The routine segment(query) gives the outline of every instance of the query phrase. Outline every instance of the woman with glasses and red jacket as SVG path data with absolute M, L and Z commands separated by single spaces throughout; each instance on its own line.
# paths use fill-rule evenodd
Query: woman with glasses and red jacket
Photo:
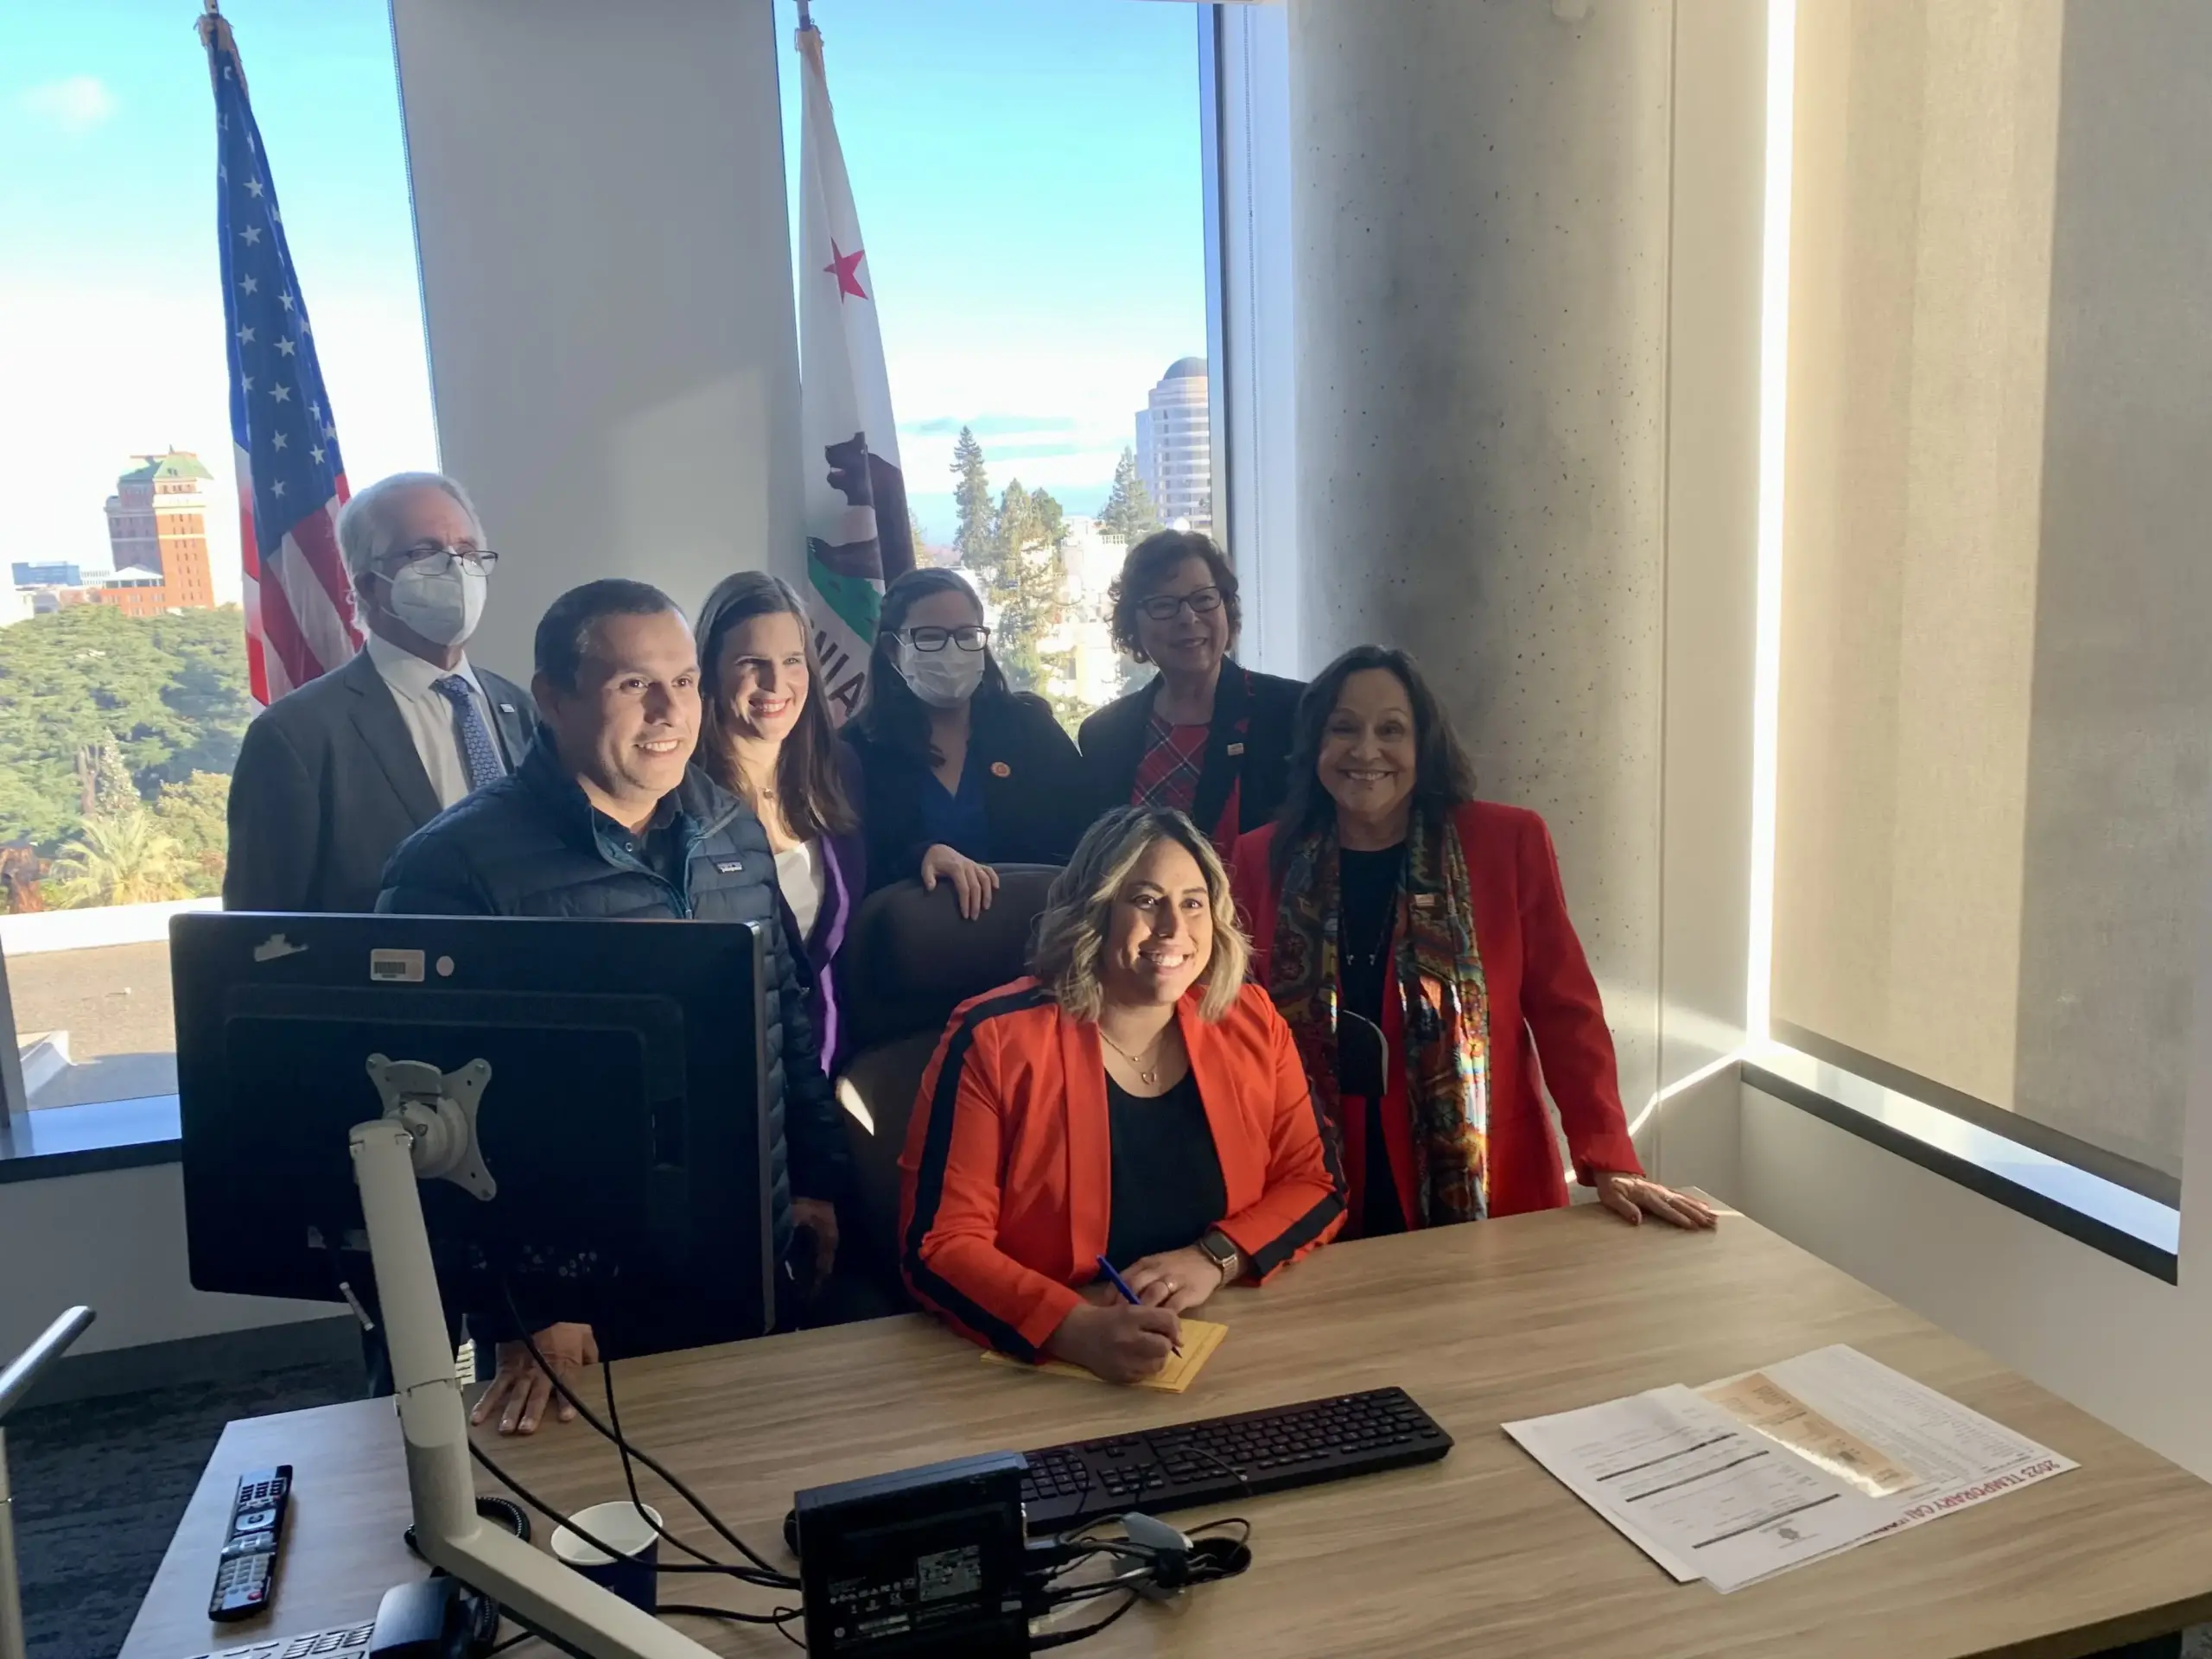
M 1064 864 L 1091 817 L 1079 755 L 1042 697 L 1013 690 L 991 653 L 981 601 L 966 578 L 951 569 L 924 567 L 894 579 L 883 596 L 862 707 L 842 734 L 858 760 L 869 891 L 916 876 L 932 891 L 941 879 L 951 881 L 970 920 L 988 905 L 998 884 L 993 863 Z
M 1119 805 L 1152 805 L 1185 813 L 1227 859 L 1240 834 L 1271 822 L 1286 796 L 1292 721 L 1302 685 L 1242 667 L 1231 657 L 1241 624 L 1237 576 L 1223 550 L 1202 533 L 1166 530 L 1146 537 L 1131 549 L 1110 592 L 1112 638 L 1122 650 L 1159 670 L 1152 681 L 1091 715 L 1081 728 L 1080 744 L 1095 813 Z

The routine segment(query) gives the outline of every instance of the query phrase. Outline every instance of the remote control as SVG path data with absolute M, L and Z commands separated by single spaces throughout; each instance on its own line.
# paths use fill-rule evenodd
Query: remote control
M 247 1472 L 238 1484 L 207 1612 L 211 1621 L 227 1622 L 249 1618 L 266 1611 L 273 1596 L 273 1578 L 287 1508 L 292 1471 L 289 1465 Z

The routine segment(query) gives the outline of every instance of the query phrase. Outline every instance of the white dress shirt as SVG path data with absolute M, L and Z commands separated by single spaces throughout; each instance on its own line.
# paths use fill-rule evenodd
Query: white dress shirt
M 821 842 L 818 837 L 774 855 L 779 884 L 799 934 L 797 943 L 803 948 L 804 940 L 812 931 L 823 896 L 824 875 Z
M 468 773 L 461 743 L 456 708 L 435 685 L 449 673 L 461 675 L 468 683 L 473 701 L 496 750 L 500 747 L 499 728 L 494 711 L 464 656 L 453 670 L 444 670 L 371 632 L 365 647 L 381 677 L 391 690 L 442 808 L 453 805 L 470 793 Z

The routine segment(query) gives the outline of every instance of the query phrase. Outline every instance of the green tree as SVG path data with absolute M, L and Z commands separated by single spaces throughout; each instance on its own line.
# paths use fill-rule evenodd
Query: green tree
M 1118 461 L 1108 498 L 1096 519 L 1102 533 L 1131 545 L 1162 527 L 1132 450 L 1126 448 Z
M 1072 700 L 1054 682 L 1068 671 L 1073 645 L 1065 628 L 1070 619 L 1064 549 L 1067 532 L 1064 508 L 1046 490 L 1027 491 L 1017 480 L 1010 483 L 1001 496 L 992 524 L 988 568 L 989 591 L 997 612 L 994 652 L 1014 688 L 1046 697 L 1065 725 L 1080 715 Z
M 186 897 L 207 897 L 219 894 L 227 860 L 227 800 L 231 780 L 227 775 L 201 772 L 191 774 L 184 782 L 162 784 L 152 811 L 158 828 L 175 841 L 186 863 Z
M 106 737 L 79 752 L 77 766 L 80 811 L 88 817 L 97 814 L 114 816 L 141 802 L 136 785 L 123 760 L 120 747 L 112 737 Z
M 86 818 L 57 861 L 46 883 L 51 898 L 60 907 L 91 907 L 162 901 L 187 896 L 188 866 L 176 841 L 160 828 L 153 814 L 142 804 L 134 804 L 116 814 L 99 813 Z
M 962 563 L 976 568 L 988 563 L 992 550 L 994 510 L 982 448 L 970 429 L 963 425 L 957 439 L 951 468 L 957 480 L 956 489 L 957 525 L 953 544 Z
M 194 772 L 229 773 L 254 706 L 247 690 L 242 615 L 235 607 L 133 618 L 105 606 L 80 605 L 0 628 L 0 842 L 29 842 L 51 855 L 87 816 L 86 773 L 110 745 L 119 756 L 121 772 L 139 800 L 150 801 L 164 784 L 187 782 Z

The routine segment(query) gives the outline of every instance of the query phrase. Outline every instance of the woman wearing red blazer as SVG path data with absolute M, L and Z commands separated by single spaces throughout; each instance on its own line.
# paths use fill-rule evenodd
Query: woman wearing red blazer
M 1227 874 L 1210 843 L 1181 814 L 1150 806 L 1112 810 L 1090 830 L 1055 883 L 1039 925 L 1031 977 L 969 1001 L 955 1013 L 921 1084 L 903 1158 L 902 1264 L 913 1294 L 975 1338 L 1028 1360 L 1049 1354 L 1123 1382 L 1156 1374 L 1179 1340 L 1179 1316 L 1231 1281 L 1262 1281 L 1334 1233 L 1344 1213 L 1342 1190 L 1291 1035 L 1262 989 L 1244 982 L 1248 949 L 1236 926 Z M 1130 1306 L 1101 1271 L 1111 1261 L 1139 1300 Z
M 1407 654 L 1365 645 L 1340 657 L 1306 692 L 1294 725 L 1290 792 L 1277 823 L 1242 837 L 1235 852 L 1234 892 L 1255 937 L 1255 971 L 1290 1025 L 1351 1190 L 1348 1237 L 1560 1207 L 1568 1201 L 1560 1154 L 1539 1082 L 1548 1083 L 1579 1179 L 1631 1223 L 1648 1212 L 1686 1228 L 1713 1225 L 1709 1207 L 1643 1178 L 1618 1095 L 1614 1054 L 1596 986 L 1567 915 L 1548 831 L 1534 812 L 1473 800 L 1471 770 L 1435 697 Z

